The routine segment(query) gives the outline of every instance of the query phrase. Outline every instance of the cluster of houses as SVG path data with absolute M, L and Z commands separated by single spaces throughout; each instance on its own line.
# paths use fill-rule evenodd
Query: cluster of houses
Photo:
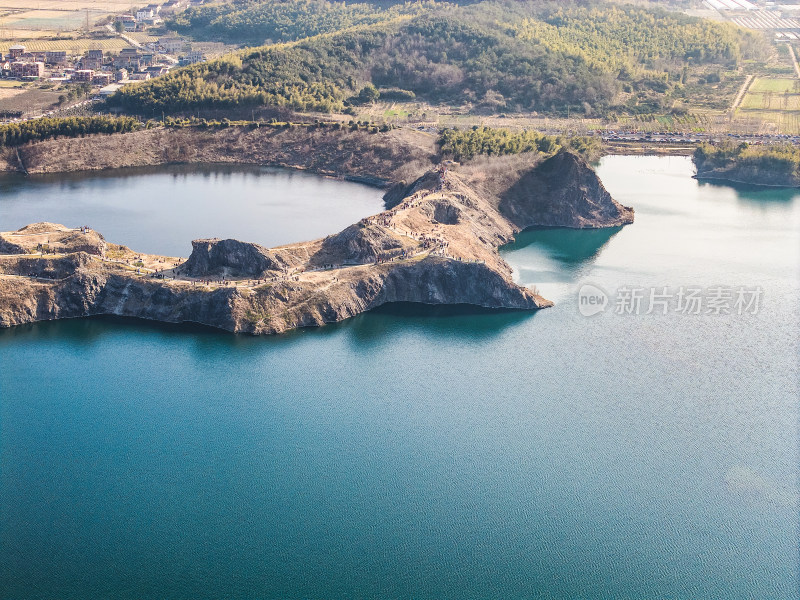
M 179 38 L 163 38 L 146 50 L 134 47 L 124 48 L 117 54 L 109 54 L 99 49 L 91 49 L 82 56 L 71 56 L 65 51 L 29 52 L 23 44 L 12 45 L 5 55 L 0 54 L 0 77 L 24 80 L 38 80 L 48 78 L 52 81 L 87 83 L 101 88 L 100 97 L 109 95 L 128 82 L 147 80 L 165 74 L 170 67 L 163 62 L 163 54 L 175 54 L 182 53 L 181 63 L 186 64 L 205 61 L 206 57 L 202 52 L 190 50 L 186 53 L 185 41 Z
M 30 81 L 45 79 L 64 82 L 87 83 L 101 88 L 99 93 L 101 97 L 110 95 L 126 83 L 145 80 L 162 75 L 176 63 L 183 65 L 207 61 L 204 53 L 187 46 L 186 41 L 179 37 L 164 37 L 145 46 L 123 48 L 118 54 L 110 54 L 99 49 L 91 49 L 79 57 L 65 51 L 28 51 L 24 44 L 12 45 L 5 54 L 0 53 L 0 77 Z M 125 31 L 140 31 L 162 23 L 162 18 L 193 6 L 203 4 L 205 0 L 169 0 L 160 4 L 150 4 L 130 14 L 116 16 L 117 29 Z
M 117 23 L 121 23 L 122 30 L 129 32 L 146 30 L 149 27 L 157 26 L 161 24 L 164 16 L 168 16 L 181 11 L 190 6 L 202 5 L 205 0 L 169 0 L 162 4 L 150 4 L 137 10 L 131 14 L 118 15 L 115 20 Z

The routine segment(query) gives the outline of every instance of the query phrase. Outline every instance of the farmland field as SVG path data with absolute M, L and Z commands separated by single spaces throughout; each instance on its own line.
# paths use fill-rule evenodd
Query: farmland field
M 107 12 L 109 13 L 127 11 L 132 7 L 141 6 L 147 3 L 139 2 L 132 2 L 121 0 L 10 0 L 0 0 L 0 10 L 59 10 L 72 11 L 90 9 Z
M 800 91 L 800 80 L 792 78 L 767 78 L 759 77 L 753 82 L 747 93 L 764 93 L 771 92 L 775 93 L 794 92 Z
M 152 42 L 156 42 L 159 38 L 146 32 L 127 32 L 125 35 L 130 38 L 133 39 L 141 44 L 144 44 Z
M 117 52 L 123 48 L 131 45 L 120 38 L 99 39 L 85 38 L 77 38 L 75 39 L 65 39 L 50 40 L 44 39 L 30 40 L 26 40 L 24 44 L 28 50 L 33 52 L 46 51 L 66 51 L 71 54 L 80 54 L 89 49 L 101 49 L 105 51 Z M 17 42 L 9 40 L 7 41 L 0 41 L 0 52 L 7 52 L 9 47 Z
M 3 28 L 39 30 L 48 30 L 67 31 L 79 29 L 85 24 L 86 13 L 78 11 L 63 11 L 31 10 L 22 12 L 13 13 L 2 18 L 0 22 Z M 97 13 L 90 11 L 90 22 L 108 13 Z
M 758 77 L 753 82 L 744 97 L 737 111 L 733 121 L 735 126 L 743 127 L 748 131 L 756 131 L 764 133 L 782 133 L 795 134 L 800 133 L 800 80 L 792 78 L 780 78 Z
M 740 107 L 742 110 L 758 110 L 781 111 L 786 110 L 793 111 L 800 110 L 800 94 L 796 93 L 748 93 L 745 97 Z
M 103 0 L 0 0 L 0 40 L 33 38 L 82 29 L 86 24 L 87 16 L 91 26 L 109 15 L 127 12 L 132 8 L 144 4 L 125 1 Z
M 800 134 L 800 110 L 795 111 L 783 110 L 738 110 L 733 121 L 731 129 L 750 132 L 769 133 Z
M 29 86 L 25 86 L 20 89 L 9 89 L 11 88 L 0 89 L 0 110 L 9 111 L 22 111 L 25 115 L 34 116 L 38 113 L 51 108 L 56 104 L 59 96 L 62 92 L 57 89 L 44 89 L 39 87 Z

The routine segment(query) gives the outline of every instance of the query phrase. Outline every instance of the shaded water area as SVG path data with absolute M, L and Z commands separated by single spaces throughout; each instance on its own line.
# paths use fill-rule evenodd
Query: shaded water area
M 636 209 L 636 223 L 617 231 L 533 230 L 504 251 L 520 282 L 535 286 L 557 306 L 535 313 L 394 305 L 334 325 L 271 337 L 236 336 L 202 328 L 104 318 L 45 323 L 0 331 L 0 598 L 168 597 L 173 598 L 657 598 L 794 599 L 800 584 L 798 557 L 798 386 L 800 198 L 794 191 L 744 191 L 698 183 L 684 158 L 607 157 L 598 171 L 613 196 Z M 746 286 L 764 290 L 757 314 L 615 314 L 614 299 L 619 288 Z M 584 318 L 578 311 L 578 290 L 587 282 L 609 293 L 610 305 L 602 314 Z M 208 225 L 199 211 L 191 215 L 198 228 Z
M 82 173 L 34 176 L 29 178 L 12 174 L 0 177 L 0 231 L 13 230 L 36 221 L 49 221 L 70 226 L 89 225 L 104 235 L 108 241 L 128 246 L 137 251 L 174 256 L 188 256 L 193 238 L 233 238 L 272 246 L 314 239 L 337 232 L 363 217 L 383 211 L 382 191 L 359 184 L 322 177 L 306 172 L 255 166 L 205 165 L 175 165 L 169 166 L 114 170 L 95 174 Z

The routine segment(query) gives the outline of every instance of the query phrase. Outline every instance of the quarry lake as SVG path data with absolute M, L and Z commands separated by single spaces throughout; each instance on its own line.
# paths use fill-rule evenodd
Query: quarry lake
M 798 360 L 800 333 L 800 194 L 787 190 L 745 190 L 697 182 L 686 157 L 604 157 L 597 171 L 614 198 L 636 209 L 636 222 L 620 230 L 528 230 L 503 252 L 520 282 L 534 286 L 556 306 L 534 313 L 394 305 L 333 325 L 269 337 L 239 336 L 203 328 L 105 318 L 39 323 L 0 331 L 0 598 L 289 598 L 796 599 L 800 585 L 798 505 Z M 43 181 L 4 179 L 0 191 L 0 230 L 40 220 L 93 225 L 109 239 L 141 250 L 187 255 L 192 238 L 217 235 L 275 244 L 323 236 L 380 209 L 380 191 L 304 174 L 252 169 L 164 169 L 146 173 Z M 682 313 L 673 300 L 694 287 L 703 290 L 701 314 Z M 579 298 L 587 288 L 608 299 L 605 311 L 583 317 Z M 734 302 L 739 290 L 758 291 L 759 304 L 738 312 Z M 720 288 L 732 294 L 729 313 L 709 311 Z M 626 289 L 643 292 L 641 310 L 626 310 Z M 648 306 L 652 291 L 674 297 L 663 305 Z
M 382 191 L 359 184 L 327 178 L 300 171 L 252 166 L 211 166 L 178 165 L 174 166 L 119 170 L 96 174 L 65 174 L 38 176 L 28 179 L 18 176 L 0 177 L 0 230 L 6 231 L 44 220 L 71 226 L 90 225 L 111 242 L 126 245 L 137 251 L 187 257 L 191 251 L 191 241 L 198 238 L 231 237 L 272 246 L 313 239 L 337 232 L 363 217 L 383 210 Z

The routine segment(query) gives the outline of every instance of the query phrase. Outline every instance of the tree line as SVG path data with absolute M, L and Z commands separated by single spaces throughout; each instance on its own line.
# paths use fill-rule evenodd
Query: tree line
M 438 141 L 441 156 L 459 161 L 471 159 L 478 155 L 497 156 L 536 152 L 549 155 L 555 154 L 562 149 L 567 149 L 582 155 L 589 160 L 596 158 L 601 152 L 601 142 L 595 137 L 570 137 L 552 136 L 529 130 L 513 132 L 503 128 L 476 127 L 466 130 L 454 128 L 442 130 Z
M 702 143 L 695 150 L 693 159 L 699 170 L 706 171 L 716 169 L 736 168 L 756 172 L 772 173 L 787 176 L 800 177 L 800 148 L 788 143 L 760 146 L 753 146 L 746 143 L 735 144 L 729 140 L 717 145 Z
M 36 141 L 56 137 L 78 137 L 90 134 L 101 133 L 109 134 L 114 133 L 121 133 L 133 131 L 141 127 L 141 123 L 135 118 L 124 116 L 119 117 L 103 116 L 87 117 L 43 118 L 20 122 L 0 125 L 0 146 L 17 146 L 30 141 Z

